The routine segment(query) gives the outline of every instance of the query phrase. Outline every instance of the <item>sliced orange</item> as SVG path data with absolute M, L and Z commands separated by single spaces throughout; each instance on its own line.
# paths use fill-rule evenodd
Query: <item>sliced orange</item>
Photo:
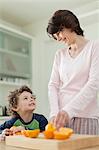
M 9 129 L 12 131 L 17 127 L 15 126 L 13 126 Z
M 39 129 L 34 129 L 36 130 L 22 130 L 21 132 L 24 136 L 32 138 L 35 138 L 39 135 L 40 131 Z
M 28 133 L 27 130 L 22 130 L 21 133 L 23 135 L 27 137 L 28 137 Z
M 48 123 L 45 128 L 45 130 L 50 131 L 55 131 L 56 129 L 54 125 L 50 123 Z
M 15 135 L 22 135 L 21 131 L 17 131 L 19 132 L 15 132 Z
M 49 123 L 48 123 L 45 128 L 45 131 L 43 133 L 46 139 L 53 139 L 54 137 L 54 132 L 56 129 L 53 124 Z
M 43 133 L 46 139 L 53 139 L 54 137 L 54 132 L 53 131 L 45 130 Z
M 68 139 L 71 135 L 72 133 L 73 135 L 73 129 L 64 127 L 61 127 L 58 131 L 54 131 L 54 138 L 58 140 L 63 140 Z
M 43 133 L 46 139 L 51 139 L 64 140 L 69 138 L 73 132 L 74 131 L 70 128 L 62 127 L 57 131 L 53 124 L 49 123 L 48 123 L 45 128 L 45 131 Z
M 54 139 L 60 140 L 64 140 L 69 138 L 69 134 L 67 133 L 60 132 L 58 131 L 54 131 Z
M 13 126 L 9 129 L 14 132 L 17 126 Z M 21 131 L 18 131 L 13 134 L 17 135 L 22 135 Z
M 64 127 L 61 127 L 59 130 L 59 132 L 61 132 L 65 134 L 66 133 L 68 133 L 70 137 L 71 134 L 73 134 L 73 129 Z

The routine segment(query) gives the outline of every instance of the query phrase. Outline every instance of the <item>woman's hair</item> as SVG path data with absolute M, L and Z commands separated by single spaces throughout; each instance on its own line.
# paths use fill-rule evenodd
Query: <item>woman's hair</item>
M 26 91 L 32 94 L 32 90 L 28 87 L 27 86 L 24 86 L 20 87 L 20 88 L 10 92 L 9 96 L 8 97 L 9 107 L 8 105 L 9 109 L 9 114 L 10 114 L 14 116 L 18 115 L 16 114 L 18 113 L 14 111 L 13 108 L 17 108 L 19 97 L 21 94 L 22 93 L 25 91 Z
M 67 28 L 71 30 L 72 33 L 73 31 L 78 35 L 84 36 L 83 31 L 80 26 L 79 20 L 78 19 L 71 11 L 67 10 L 59 10 L 55 12 L 51 18 L 48 23 L 47 30 L 47 32 L 50 36 L 51 34 L 53 38 L 56 38 L 52 35 L 60 31 L 62 31 L 63 28 Z

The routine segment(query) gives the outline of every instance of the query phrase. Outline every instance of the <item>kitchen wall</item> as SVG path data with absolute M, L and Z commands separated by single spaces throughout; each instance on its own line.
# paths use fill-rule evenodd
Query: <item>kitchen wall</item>
M 52 65 L 54 57 L 54 55 L 57 49 L 64 47 L 64 45 L 60 44 L 49 38 L 46 32 L 46 28 L 48 20 L 51 17 L 49 16 L 50 17 L 44 20 L 39 20 L 38 22 L 34 23 L 31 24 L 25 27 L 24 26 L 24 31 L 34 36 L 34 41 L 33 58 L 33 88 L 36 93 L 38 98 L 37 102 L 38 106 L 37 111 L 43 113 L 48 117 L 49 113 L 49 105 L 47 92 L 48 92 L 47 88 L 49 79 L 50 77 Z M 98 39 L 99 37 L 99 31 L 98 29 L 99 25 L 99 21 L 98 14 L 94 11 L 96 10 L 92 10 L 91 13 L 84 11 L 84 8 L 81 8 L 74 11 L 78 14 L 81 24 L 81 25 L 85 32 L 86 38 L 91 39 Z M 88 5 L 88 9 L 86 5 L 86 9 L 88 10 L 92 8 L 93 9 L 96 5 L 94 7 L 93 3 L 92 5 Z M 81 15 L 80 16 L 80 12 L 81 10 Z M 85 14 L 83 13 L 82 12 L 85 12 Z M 92 6 L 93 4 L 93 8 Z
M 2 24 L 11 28 L 15 28 L 14 29 L 22 31 L 22 27 L 21 26 L 17 26 L 17 25 L 11 23 L 4 20 L 0 19 L 0 24 Z

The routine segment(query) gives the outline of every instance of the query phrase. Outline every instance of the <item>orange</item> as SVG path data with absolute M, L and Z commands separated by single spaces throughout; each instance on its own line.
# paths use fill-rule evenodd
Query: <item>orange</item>
M 53 131 L 45 130 L 43 133 L 46 139 L 53 139 L 54 137 L 54 132 Z
M 9 129 L 14 132 L 16 128 L 16 126 L 13 126 Z M 17 135 L 21 135 L 21 131 L 18 131 L 13 134 Z
M 54 131 L 54 138 L 59 140 L 63 140 L 68 138 L 72 135 L 70 134 L 73 134 L 73 130 L 70 128 L 62 127 L 58 130 L 60 131 Z
M 50 131 L 55 131 L 56 129 L 54 125 L 50 123 L 48 123 L 45 128 L 45 130 Z
M 45 131 L 43 133 L 46 139 L 51 139 L 64 140 L 70 137 L 73 132 L 74 131 L 70 128 L 62 127 L 57 131 L 54 125 L 50 123 L 48 123 L 45 128 Z
M 54 139 L 60 140 L 64 140 L 69 138 L 69 134 L 67 133 L 60 132 L 58 131 L 54 131 Z
M 13 126 L 9 129 L 13 131 L 16 127 L 17 126 Z
M 14 134 L 16 135 L 22 135 L 21 131 L 19 131 Z
M 35 138 L 39 135 L 40 131 L 39 129 L 34 129 L 36 130 L 23 130 L 21 131 L 22 135 L 27 136 L 25 137 Z
M 28 136 L 27 132 L 28 134 L 27 130 L 22 130 L 21 133 L 23 135 L 27 137 L 28 137 Z
M 68 133 L 70 137 L 71 134 L 73 134 L 73 129 L 64 127 L 61 127 L 59 130 L 59 132 L 61 132 L 65 134 L 66 133 Z
M 46 139 L 53 139 L 54 137 L 54 132 L 56 129 L 53 124 L 49 123 L 48 123 L 45 128 L 45 131 L 43 133 Z

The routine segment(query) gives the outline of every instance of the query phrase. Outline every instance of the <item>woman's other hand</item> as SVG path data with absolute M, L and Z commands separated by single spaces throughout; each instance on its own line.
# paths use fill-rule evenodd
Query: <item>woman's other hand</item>
M 69 117 L 68 113 L 62 110 L 63 111 L 60 111 L 57 115 L 57 116 L 52 117 L 50 121 L 52 123 L 53 123 L 54 126 L 58 129 L 61 127 L 67 126 L 66 125 L 69 121 Z

